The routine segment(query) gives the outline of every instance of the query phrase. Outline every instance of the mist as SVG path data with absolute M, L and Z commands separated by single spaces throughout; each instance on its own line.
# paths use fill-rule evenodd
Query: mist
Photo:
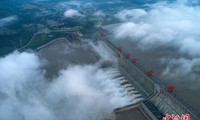
M 24 52 L 20 53 L 16 51 L 4 57 L 0 58 L 0 119 L 3 120 L 45 120 L 43 119 L 50 120 L 102 120 L 106 118 L 112 119 L 112 112 L 114 108 L 120 107 L 132 103 L 129 97 L 124 94 L 126 93 L 120 92 L 122 88 L 119 83 L 109 72 L 109 68 L 105 69 L 99 67 L 99 64 L 85 65 L 72 65 L 64 69 L 60 70 L 58 77 L 50 80 L 44 77 L 45 75 L 45 70 L 42 69 L 42 66 L 47 63 L 39 57 L 38 57 L 37 53 L 32 53 Z
M 66 18 L 79 17 L 83 16 L 79 11 L 72 9 L 68 9 L 70 10 L 65 11 L 64 16 Z
M 196 81 L 200 74 L 195 74 L 199 71 L 200 53 L 199 55 L 200 47 L 200 42 L 199 38 L 200 34 L 200 25 L 199 21 L 200 15 L 200 7 L 197 1 L 185 1 L 179 0 L 171 3 L 169 2 L 160 2 L 151 5 L 147 5 L 149 9 L 127 9 L 119 11 L 115 16 L 120 19 L 123 23 L 114 29 L 114 35 L 116 40 L 126 40 L 135 44 L 138 49 L 144 52 L 150 50 L 154 52 L 159 51 L 161 55 L 156 58 L 160 63 L 168 65 L 164 69 L 162 75 L 163 77 L 167 77 L 176 78 L 184 76 L 189 80 Z M 166 55 L 166 52 L 171 53 Z M 165 51 L 161 50 L 164 49 Z
M 0 18 L 0 27 L 3 27 L 13 23 L 14 22 L 18 20 L 18 17 L 15 15 L 11 16 L 9 16 L 4 18 Z

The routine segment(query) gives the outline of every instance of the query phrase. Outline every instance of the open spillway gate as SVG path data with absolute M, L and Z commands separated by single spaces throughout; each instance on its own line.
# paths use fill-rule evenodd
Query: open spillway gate
M 136 103 L 140 101 L 144 100 L 144 99 L 140 93 L 134 88 L 132 84 L 131 85 L 127 79 L 126 81 L 126 78 L 122 75 L 118 69 L 112 67 L 109 67 L 104 69 L 105 70 L 107 75 L 109 75 L 114 81 L 115 79 L 115 82 L 119 83 L 120 87 L 119 91 L 117 92 L 121 93 L 122 96 L 126 96 L 128 97 L 128 101 L 126 102 L 132 103 L 130 104 Z
M 133 87 L 134 89 L 133 93 L 134 92 L 138 91 L 142 96 L 140 96 L 141 100 L 143 100 L 142 105 L 148 108 L 148 109 L 151 113 L 148 114 L 153 114 L 152 118 L 159 120 L 161 120 L 164 115 L 168 113 L 170 115 L 174 114 L 176 115 L 189 114 L 191 119 L 192 120 L 200 120 L 200 114 L 196 111 L 189 105 L 180 98 L 173 93 L 169 93 L 162 83 L 156 80 L 152 77 L 150 77 L 146 75 L 146 71 L 140 67 L 137 63 L 135 64 L 132 63 L 131 60 L 126 58 L 124 53 L 119 51 L 117 47 L 108 40 L 106 39 L 102 39 L 102 41 L 114 54 L 118 59 L 119 69 L 120 74 L 125 77 L 125 81 L 122 80 L 122 82 L 126 82 L 128 83 L 124 85 L 129 87 L 130 83 Z

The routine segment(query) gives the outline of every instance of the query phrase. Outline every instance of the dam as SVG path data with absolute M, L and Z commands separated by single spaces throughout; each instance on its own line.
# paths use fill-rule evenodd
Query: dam
M 152 75 L 153 73 L 150 69 L 150 71 L 145 70 L 141 65 L 137 63 L 136 59 L 131 59 L 130 57 L 130 53 L 126 53 L 121 49 L 123 48 L 115 46 L 112 42 L 110 42 L 106 36 L 106 32 L 101 29 L 98 35 L 97 36 L 97 40 L 102 41 L 109 50 L 110 52 L 111 50 L 118 59 L 119 69 L 120 73 L 129 81 L 125 84 L 129 84 L 133 85 L 134 89 L 138 91 L 142 96 L 143 100 L 137 105 L 127 106 L 128 108 L 125 107 L 114 110 L 116 116 L 121 116 L 116 114 L 118 114 L 123 111 L 127 111 L 127 112 L 131 110 L 130 107 L 135 106 L 143 113 L 146 118 L 137 118 L 137 120 L 141 120 L 145 119 L 152 120 L 161 120 L 162 118 L 167 120 L 169 120 L 163 117 L 167 114 L 172 115 L 172 114 L 181 116 L 182 115 L 187 114 L 189 115 L 191 120 L 200 120 L 200 113 L 195 110 L 183 100 L 173 93 L 173 86 L 165 87 L 165 86 L 162 82 L 158 80 Z M 126 120 L 131 120 L 131 118 L 129 118 L 126 114 Z M 116 120 L 120 120 L 124 119 L 124 118 L 120 119 L 116 118 Z
M 114 45 L 109 39 L 106 35 L 106 32 L 101 29 L 96 35 L 93 40 L 86 41 L 79 38 L 83 36 L 81 32 L 76 29 L 72 30 L 68 30 L 64 30 L 62 34 L 55 39 L 46 44 L 43 45 L 36 48 L 41 57 L 47 58 L 49 65 L 45 68 L 47 73 L 46 77 L 51 79 L 57 75 L 59 70 L 63 69 L 69 65 L 74 64 L 94 64 L 100 59 L 93 49 L 96 43 L 104 47 L 97 48 L 96 52 L 100 51 L 101 49 L 105 49 L 109 53 L 111 60 L 113 57 L 117 60 L 109 61 L 104 61 L 100 64 L 101 68 L 109 76 L 116 82 L 120 84 L 119 89 L 123 96 L 128 96 L 129 105 L 120 107 L 114 109 L 112 115 L 108 115 L 108 119 L 102 119 L 105 120 L 169 120 L 165 118 L 165 114 L 172 115 L 178 115 L 182 118 L 182 115 L 189 115 L 189 117 L 182 120 L 189 120 L 190 117 L 193 120 L 200 120 L 200 114 L 189 105 L 176 95 L 173 91 L 173 86 L 166 87 L 161 81 L 157 80 L 153 74 L 153 70 L 146 70 L 138 63 L 136 58 L 131 58 L 131 54 L 124 51 L 122 47 Z M 59 107 L 63 107 L 62 103 Z M 68 34 L 64 36 L 63 34 Z M 68 37 L 71 35 L 73 37 Z M 45 39 L 45 37 L 42 38 Z

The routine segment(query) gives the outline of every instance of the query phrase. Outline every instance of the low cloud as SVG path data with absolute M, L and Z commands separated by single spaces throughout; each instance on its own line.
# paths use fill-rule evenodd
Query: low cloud
M 194 5 L 198 5 L 200 2 L 199 0 L 177 0 L 177 3 L 182 4 Z
M 119 40 L 121 39 L 125 39 L 130 41 L 137 45 L 138 49 L 145 51 L 146 50 L 157 50 L 160 48 L 166 48 L 170 51 L 174 53 L 173 57 L 168 58 L 168 56 L 164 56 L 160 55 L 158 59 L 165 59 L 163 63 L 168 65 L 167 66 L 164 71 L 163 75 L 167 76 L 169 73 L 169 71 L 174 71 L 172 76 L 176 76 L 180 77 L 184 74 L 190 74 L 187 79 L 197 80 L 196 78 L 200 76 L 196 73 L 200 71 L 198 62 L 200 62 L 200 55 L 198 51 L 200 51 L 200 42 L 199 38 L 200 34 L 200 24 L 199 20 L 200 16 L 200 5 L 194 5 L 188 4 L 192 2 L 184 1 L 175 1 L 177 2 L 169 3 L 163 2 L 150 5 L 148 9 L 135 9 L 123 10 L 117 13 L 116 15 L 123 23 L 114 29 L 114 34 L 115 38 Z M 192 4 L 196 3 L 194 0 Z M 180 56 L 178 58 L 174 56 Z
M 141 17 L 146 15 L 147 14 L 145 10 L 141 9 L 126 9 L 124 10 L 123 10 L 117 13 L 115 16 L 116 17 L 121 20 L 124 21 L 135 20 Z
M 116 40 L 127 40 L 135 45 L 138 50 L 143 52 L 148 51 L 152 51 L 152 55 L 146 56 L 146 58 L 140 58 L 143 59 L 150 59 L 161 63 L 153 63 L 148 66 L 158 66 L 160 67 L 155 67 L 155 71 L 161 71 L 159 78 L 166 80 L 169 83 L 173 83 L 177 84 L 184 81 L 183 85 L 187 86 L 188 85 L 187 89 L 198 90 L 200 89 L 199 85 L 196 83 L 199 83 L 198 79 L 200 76 L 199 74 L 200 70 L 200 53 L 199 55 L 200 47 L 200 38 L 199 40 L 200 32 L 200 24 L 199 20 L 200 16 L 200 6 L 195 1 L 191 2 L 186 0 L 186 1 L 179 0 L 171 3 L 163 2 L 155 3 L 157 4 L 148 5 L 148 8 L 142 9 L 126 9 L 119 12 L 114 16 L 118 18 L 123 22 L 116 27 L 112 30 Z
M 17 19 L 18 21 L 18 17 L 14 15 L 15 16 L 10 16 L 3 18 L 0 19 L 0 27 L 2 27 L 10 24 L 16 21 Z
M 70 1 L 66 2 L 62 2 L 58 3 L 56 7 L 58 7 L 58 9 L 61 8 L 65 9 L 64 8 L 72 7 L 76 6 L 74 7 L 80 7 L 81 3 L 77 1 Z
M 137 40 L 141 39 L 147 35 L 148 35 L 149 31 L 151 30 L 151 26 L 148 24 L 136 24 L 132 22 L 127 22 L 120 25 L 120 26 L 116 28 L 114 32 L 116 33 L 115 35 L 116 39 L 130 38 L 128 39 L 132 40 L 132 38 L 137 38 L 133 40 Z
M 48 119 L 48 118 L 53 115 L 51 113 L 46 107 L 39 97 L 34 93 L 39 93 L 37 83 L 40 83 L 43 78 L 42 75 L 42 71 L 39 70 L 40 64 L 39 58 L 36 55 L 32 53 L 22 53 L 14 52 L 14 53 L 10 55 L 0 59 L 0 104 L 0 119 L 5 120 L 11 120 L 14 118 L 17 120 L 27 119 L 31 120 L 36 119 L 40 120 L 44 119 Z
M 68 1 L 67 3 L 68 5 L 72 5 L 75 6 L 80 7 L 81 3 L 78 1 Z
M 64 12 L 64 17 L 69 18 L 78 17 L 82 17 L 83 16 L 78 10 L 72 9 L 70 9 Z
M 105 17 L 106 16 L 104 12 L 99 10 L 100 11 L 97 11 L 92 15 L 100 17 Z
M 24 53 L 15 52 L 5 57 L 1 58 L 0 59 L 0 119 L 5 120 L 13 120 L 14 117 L 17 120 L 24 120 L 22 119 L 31 120 L 67 120 L 98 120 L 109 118 L 111 114 L 113 109 L 125 105 L 130 104 L 129 97 L 120 92 L 121 88 L 119 83 L 106 70 L 101 68 L 97 65 L 74 65 L 60 71 L 60 73 L 58 77 L 52 80 L 48 80 L 44 77 L 45 71 L 40 68 L 43 64 L 42 60 L 36 55 L 38 54 L 23 52 Z
M 189 59 L 185 58 L 181 57 L 183 58 L 175 58 L 169 59 L 171 58 L 167 58 L 161 59 L 164 61 L 161 61 L 168 64 L 168 65 L 166 69 L 164 70 L 163 75 L 163 76 L 167 76 L 171 78 L 175 78 L 181 76 L 181 77 L 185 77 L 190 80 L 197 80 L 198 78 L 198 76 L 194 75 L 200 71 L 200 66 L 199 68 L 200 64 L 200 58 Z
M 94 6 L 93 2 L 88 2 L 84 4 L 84 7 L 94 7 Z
M 184 54 L 185 53 L 192 56 L 200 56 L 199 53 L 196 52 L 200 50 L 200 42 L 198 38 L 200 34 L 199 33 L 200 27 L 199 29 L 200 23 L 199 24 L 198 19 L 200 16 L 200 7 L 198 6 L 188 6 L 184 4 L 173 3 L 169 4 L 165 3 L 161 3 L 153 5 L 151 9 L 145 12 L 144 11 L 143 17 L 137 17 L 137 12 L 132 19 L 130 16 L 131 20 L 129 23 L 125 23 L 120 26 L 116 29 L 116 35 L 121 38 L 124 37 L 128 37 L 133 38 L 130 40 L 138 40 L 139 44 L 138 45 L 142 48 L 147 48 L 150 46 L 156 47 L 156 46 L 160 47 L 161 45 L 177 47 L 179 52 Z M 130 10 L 130 11 L 124 10 L 118 13 L 119 14 L 124 12 L 124 16 L 125 15 L 130 13 L 128 12 L 136 10 L 134 9 Z M 194 46 L 194 49 L 191 49 L 191 46 Z M 138 16 L 141 16 L 139 12 Z M 132 34 L 129 33 L 132 32 Z M 120 33 L 120 35 L 117 34 Z

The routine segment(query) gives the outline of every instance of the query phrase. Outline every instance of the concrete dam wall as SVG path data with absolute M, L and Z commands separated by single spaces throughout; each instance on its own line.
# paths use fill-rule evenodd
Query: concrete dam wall
M 170 115 L 174 114 L 176 115 L 189 114 L 191 119 L 194 120 L 200 120 L 200 114 L 196 111 L 189 105 L 183 100 L 177 96 L 172 92 L 168 92 L 167 88 L 165 86 L 162 82 L 155 79 L 155 77 L 147 75 L 145 69 L 143 69 L 140 65 L 136 63 L 132 63 L 130 58 L 126 57 L 124 52 L 123 51 L 119 51 L 117 47 L 108 40 L 104 38 L 104 39 L 101 38 L 102 41 L 113 51 L 115 56 L 118 57 L 119 67 L 119 69 L 121 73 L 133 86 L 142 96 L 145 100 L 150 102 L 155 106 L 156 106 L 159 111 L 164 115 L 168 113 Z M 148 103 L 147 106 L 148 108 Z

